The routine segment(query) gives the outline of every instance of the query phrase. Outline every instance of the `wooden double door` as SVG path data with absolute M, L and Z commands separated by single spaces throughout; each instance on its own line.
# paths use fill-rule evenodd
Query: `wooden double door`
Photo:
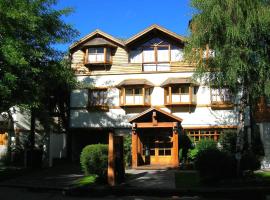
M 139 132 L 139 143 L 140 165 L 171 165 L 173 161 L 172 159 L 173 149 L 172 129 L 145 129 L 145 130 Z

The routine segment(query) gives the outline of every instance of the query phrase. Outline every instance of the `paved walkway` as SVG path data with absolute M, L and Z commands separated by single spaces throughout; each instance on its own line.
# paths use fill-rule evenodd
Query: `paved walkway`
M 73 164 L 62 164 L 55 167 L 32 171 L 34 172 L 28 172 L 24 175 L 21 175 L 15 178 L 10 179 L 3 181 L 0 182 L 0 186 L 4 186 L 32 188 L 43 189 L 41 188 L 47 189 L 60 190 L 69 188 L 75 185 L 76 180 L 84 176 L 81 172 L 80 167 L 77 163 L 77 165 Z
M 147 188 L 152 188 L 159 189 L 157 188 L 168 189 L 175 189 L 175 170 L 140 170 L 128 169 L 130 170 L 126 170 L 127 178 L 126 182 L 125 183 L 126 185 L 131 187 L 142 188 L 142 189 Z

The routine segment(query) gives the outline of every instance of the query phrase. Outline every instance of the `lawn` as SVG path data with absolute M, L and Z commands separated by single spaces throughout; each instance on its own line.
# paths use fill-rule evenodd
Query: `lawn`
M 260 172 L 256 172 L 255 171 L 254 176 L 261 181 L 263 181 L 265 183 L 270 184 L 270 171 L 258 171 Z
M 176 188 L 192 188 L 201 186 L 200 180 L 199 173 L 195 171 L 179 171 L 175 173 L 175 182 Z
M 78 186 L 88 186 L 95 183 L 97 178 L 97 175 L 87 175 L 89 176 L 84 176 L 84 177 L 77 180 L 76 180 L 75 184 Z

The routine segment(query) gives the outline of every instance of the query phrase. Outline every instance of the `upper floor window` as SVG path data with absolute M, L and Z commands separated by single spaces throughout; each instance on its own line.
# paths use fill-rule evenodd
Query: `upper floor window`
M 96 64 L 100 63 L 102 64 L 111 63 L 111 49 L 107 47 L 91 47 L 86 50 L 86 56 L 85 63 L 88 64 Z
M 186 104 L 194 104 L 196 101 L 196 96 L 194 87 L 189 84 L 176 84 L 174 85 L 168 85 L 168 86 L 164 88 L 165 102 L 165 104 L 169 105 Z
M 151 104 L 150 91 L 151 93 L 150 88 L 139 87 L 134 86 L 132 87 L 121 88 L 120 91 L 120 105 L 123 106 L 128 106 L 137 105 L 146 106 Z
M 107 97 L 108 92 L 107 89 L 92 89 L 90 90 L 89 91 L 88 97 L 89 103 L 89 107 L 97 107 L 108 106 L 108 95 Z
M 224 88 L 211 88 L 210 92 L 211 94 L 211 103 L 213 104 L 217 103 L 215 104 L 226 103 L 231 103 L 232 101 L 232 96 L 229 90 L 230 89 Z
M 183 52 L 181 48 L 174 46 L 167 42 L 162 40 L 159 38 L 153 38 L 153 39 L 149 41 L 134 49 L 130 50 L 129 55 L 129 59 L 130 63 L 138 63 L 142 64 L 142 71 L 169 71 L 170 69 L 170 62 L 181 61 L 183 60 Z

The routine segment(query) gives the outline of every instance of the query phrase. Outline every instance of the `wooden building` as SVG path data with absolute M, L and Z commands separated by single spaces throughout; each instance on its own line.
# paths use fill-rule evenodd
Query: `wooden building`
M 119 135 L 132 135 L 132 167 L 148 165 L 152 166 L 159 165 L 177 167 L 179 163 L 178 156 L 178 135 L 184 131 L 196 142 L 203 138 L 211 138 L 218 140 L 219 134 L 225 129 L 236 129 L 237 121 L 235 103 L 235 99 L 230 96 L 226 90 L 211 88 L 197 80 L 193 80 L 194 65 L 184 61 L 183 52 L 186 38 L 157 25 L 153 25 L 125 40 L 117 38 L 98 30 L 91 33 L 70 46 L 71 66 L 76 75 L 77 79 L 80 83 L 80 87 L 72 91 L 70 106 L 70 129 L 72 137 L 72 150 L 74 159 L 78 159 L 82 147 L 87 144 L 94 143 L 107 143 L 109 131 Z

